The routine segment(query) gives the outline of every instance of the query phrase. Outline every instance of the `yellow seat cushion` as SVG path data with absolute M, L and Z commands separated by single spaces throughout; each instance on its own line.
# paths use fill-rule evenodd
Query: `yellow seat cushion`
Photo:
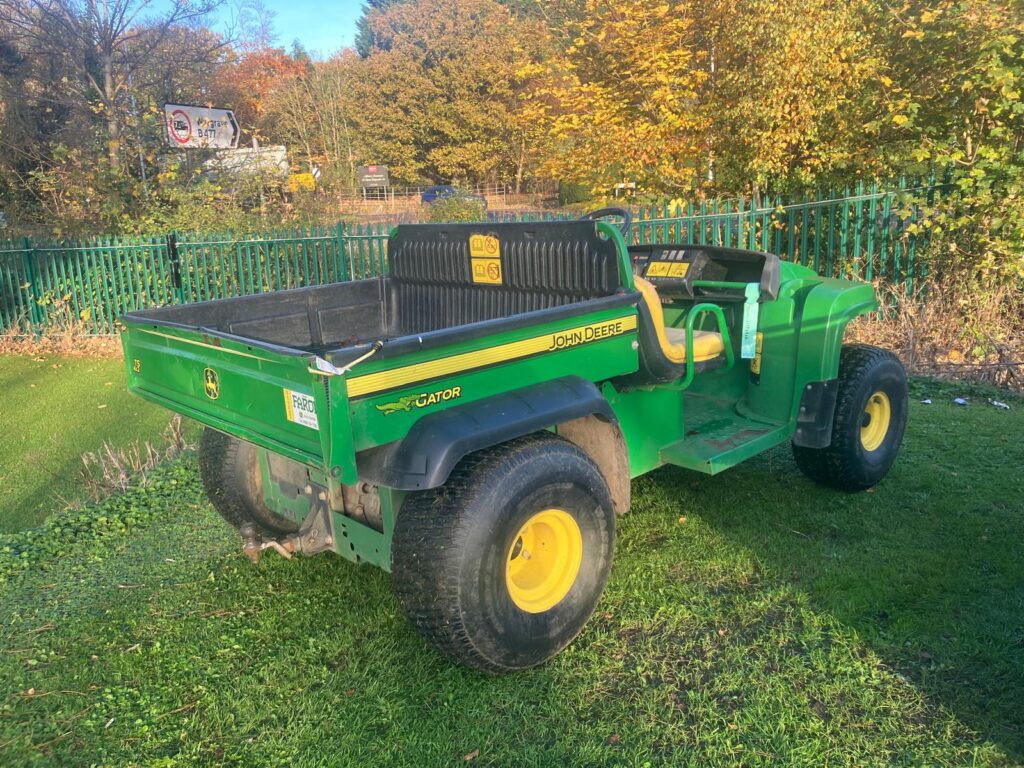
M 658 338 L 659 345 L 665 357 L 674 363 L 686 363 L 686 333 L 685 328 L 666 327 L 660 298 L 655 287 L 643 278 L 635 277 L 635 286 L 641 293 L 650 313 Z M 703 362 L 714 359 L 724 351 L 724 344 L 720 333 L 700 330 L 694 330 L 694 354 L 695 362 Z

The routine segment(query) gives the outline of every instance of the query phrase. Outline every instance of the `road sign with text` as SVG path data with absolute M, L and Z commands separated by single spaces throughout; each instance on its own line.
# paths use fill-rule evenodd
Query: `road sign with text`
M 239 127 L 231 110 L 187 105 L 165 104 L 164 109 L 169 144 L 174 147 L 189 149 L 193 148 L 228 149 L 238 147 Z

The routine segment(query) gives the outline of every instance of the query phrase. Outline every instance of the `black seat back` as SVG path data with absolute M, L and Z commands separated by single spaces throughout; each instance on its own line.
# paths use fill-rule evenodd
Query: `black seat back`
M 401 333 L 423 332 L 522 313 L 612 295 L 622 287 L 615 243 L 599 236 L 593 221 L 474 224 L 406 225 L 397 228 L 388 245 L 392 307 L 392 328 Z M 471 257 L 470 239 L 475 236 L 497 238 L 500 284 L 474 280 L 473 262 L 487 264 Z

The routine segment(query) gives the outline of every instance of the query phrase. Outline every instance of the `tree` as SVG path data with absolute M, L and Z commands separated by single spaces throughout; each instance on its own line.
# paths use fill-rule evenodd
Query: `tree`
M 545 14 L 559 21 L 552 27 L 552 35 L 563 51 L 531 67 L 531 73 L 540 84 L 534 91 L 528 109 L 529 118 L 544 126 L 549 134 L 540 171 L 565 181 L 585 184 L 604 194 L 617 182 L 631 180 L 650 192 L 693 188 L 703 144 L 705 118 L 697 108 L 701 88 L 707 79 L 706 52 L 700 47 L 695 23 L 682 4 L 655 0 L 553 0 L 543 4 Z
M 359 115 L 360 107 L 357 94 L 359 58 L 349 50 L 329 60 L 312 66 L 303 74 L 284 83 L 270 97 L 267 114 L 272 136 L 293 145 L 299 144 L 310 168 L 315 163 L 324 170 L 322 184 L 350 187 L 355 185 Z
M 362 12 L 356 23 L 356 33 L 354 39 L 354 47 L 361 57 L 367 57 L 376 48 L 381 47 L 375 38 L 370 23 L 370 17 L 376 13 L 385 11 L 390 7 L 402 2 L 406 2 L 410 0 L 368 0 L 362 7 Z
M 879 173 L 878 155 L 863 124 L 878 114 L 881 101 L 880 79 L 884 53 L 873 44 L 869 32 L 869 0 L 836 3 L 831 0 L 752 0 L 740 4 L 727 0 L 699 0 L 690 10 L 699 25 L 707 75 L 699 100 L 707 121 L 708 186 L 714 191 L 734 193 L 757 186 L 779 192 L 799 192 L 835 181 L 846 182 L 860 173 Z
M 931 234 L 931 276 L 943 281 L 945 290 L 954 292 L 979 357 L 1024 332 L 1024 19 L 1015 0 L 979 0 L 969 3 L 938 0 L 927 4 L 877 5 L 875 21 L 879 46 L 887 51 L 884 110 L 869 128 L 890 165 L 908 174 L 935 174 L 948 181 L 948 191 L 935 199 L 917 199 L 923 214 L 913 228 Z
M 360 76 L 354 85 L 360 96 L 359 132 L 365 159 L 391 164 L 400 179 L 522 179 L 528 159 L 524 146 L 527 133 L 519 105 L 527 89 L 526 72 L 539 31 L 535 24 L 517 20 L 506 7 L 493 0 L 419 0 L 389 4 L 368 13 L 367 22 L 375 46 L 358 66 Z
M 149 0 L 0 0 L 0 21 L 12 31 L 16 43 L 40 55 L 61 61 L 68 69 L 68 90 L 77 102 L 74 106 L 84 113 L 89 105 L 102 117 L 106 128 L 107 162 L 111 169 L 119 169 L 122 134 L 124 130 L 127 92 L 132 86 L 133 73 L 142 71 L 158 57 L 172 55 L 178 60 L 204 60 L 223 45 L 222 40 L 212 43 L 204 36 L 186 39 L 187 48 L 169 51 L 165 44 L 176 29 L 195 26 L 220 4 L 222 0 L 170 0 L 161 14 L 152 18 L 147 16 L 152 7 Z
M 247 51 L 240 56 L 233 56 L 219 68 L 211 79 L 213 92 L 219 104 L 228 105 L 233 109 L 243 130 L 255 137 L 265 137 L 274 133 L 267 123 L 267 114 L 275 92 L 293 80 L 306 74 L 310 67 L 310 62 L 297 60 L 286 53 L 283 48 L 261 48 Z

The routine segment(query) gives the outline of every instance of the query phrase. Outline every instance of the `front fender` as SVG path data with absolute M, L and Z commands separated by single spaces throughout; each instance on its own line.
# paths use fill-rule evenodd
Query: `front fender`
M 845 330 L 850 321 L 860 315 L 876 310 L 879 305 L 873 288 L 870 284 L 843 280 L 827 279 L 815 286 L 806 294 L 802 309 L 796 366 L 795 387 L 800 396 L 795 398 L 790 416 L 794 443 L 805 447 L 822 448 L 830 444 L 838 384 L 839 364 Z
M 872 284 L 833 279 L 825 279 L 808 292 L 804 301 L 801 315 L 799 344 L 797 362 L 797 381 L 801 386 L 814 381 L 827 381 L 837 377 L 842 343 L 846 327 L 855 317 L 877 310 L 879 305 Z

